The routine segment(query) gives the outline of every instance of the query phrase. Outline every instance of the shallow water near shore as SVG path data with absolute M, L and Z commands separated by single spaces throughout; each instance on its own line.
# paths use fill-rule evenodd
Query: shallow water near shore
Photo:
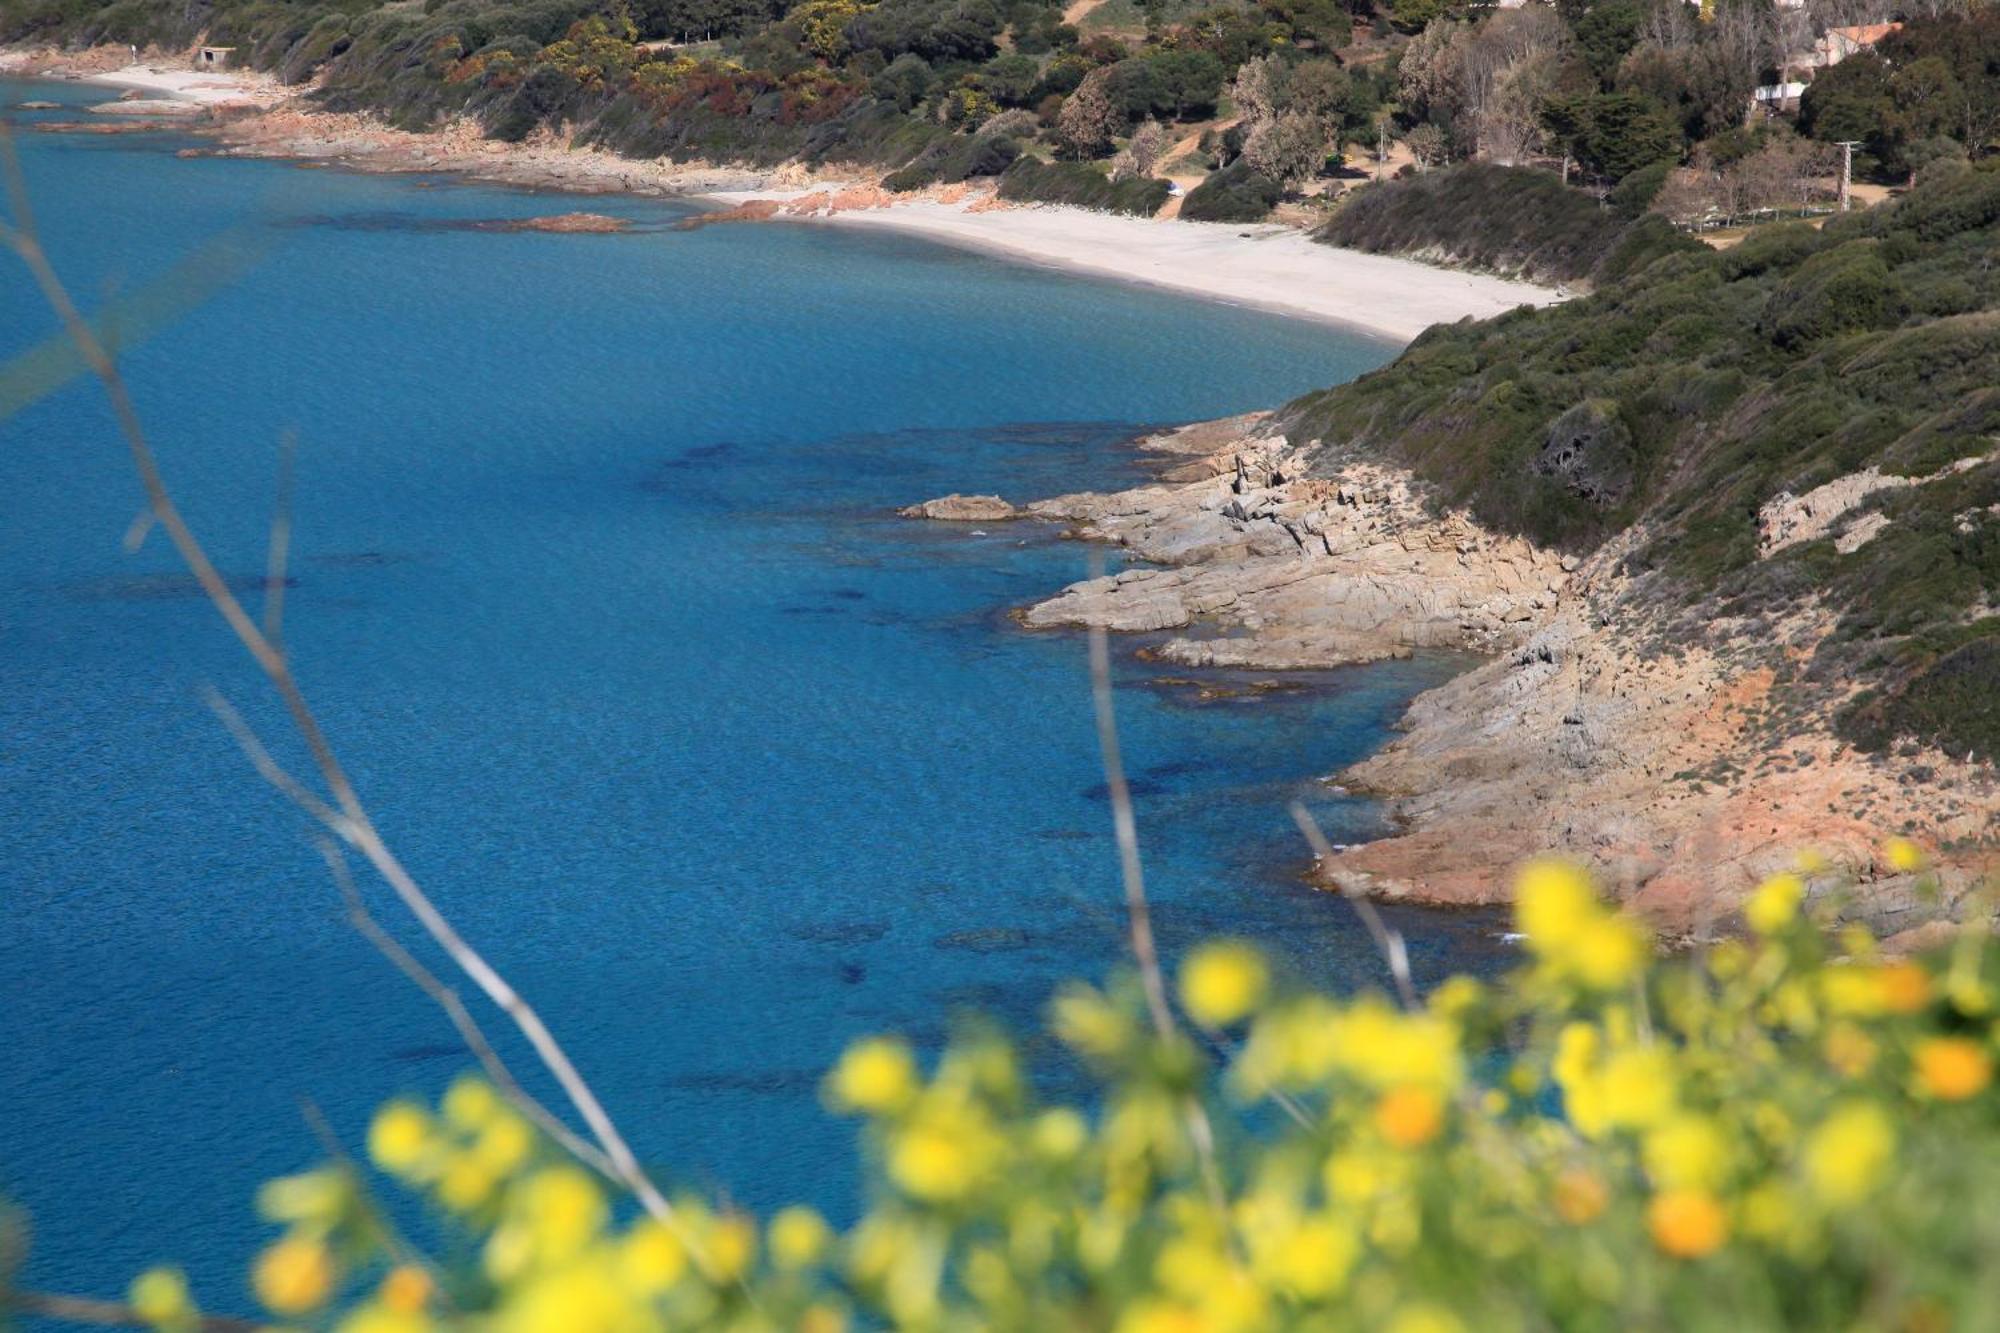
M 900 237 L 791 226 L 670 230 L 680 205 L 602 197 L 588 206 L 638 223 L 626 236 L 518 235 L 447 224 L 568 211 L 576 201 L 453 183 L 173 156 L 177 137 L 26 134 L 19 141 L 49 250 L 88 309 L 114 309 L 125 369 L 178 499 L 254 607 L 283 431 L 301 441 L 286 637 L 329 731 L 392 843 L 459 925 L 534 1001 L 664 1177 L 762 1208 L 799 1198 L 852 1214 L 851 1129 L 819 1111 L 815 1080 L 850 1037 L 893 1028 L 934 1049 L 956 1009 L 977 1004 L 1026 1033 L 1058 979 L 1103 975 L 1119 956 L 1116 870 L 1079 637 L 1022 633 L 1004 613 L 1087 573 L 1087 550 L 1034 526 L 949 527 L 896 520 L 892 506 L 955 489 L 1026 498 L 1144 479 L 1126 441 L 1142 426 L 1264 407 L 1384 363 L 1395 348 L 1331 329 L 1007 264 Z M 309 1097 L 352 1143 L 372 1106 L 401 1090 L 432 1094 L 469 1062 L 443 1018 L 348 929 L 300 818 L 257 780 L 196 694 L 211 682 L 273 738 L 282 722 L 158 535 L 129 557 L 118 544 L 142 498 L 99 393 L 78 380 L 48 390 L 52 322 L 20 269 L 0 281 L 0 380 L 24 407 L 0 425 L 0 795 L 6 803 L 0 869 L 0 1188 L 35 1214 L 31 1283 L 111 1295 L 146 1261 L 177 1258 L 216 1308 L 243 1308 L 255 1182 L 320 1156 L 298 1108 Z M 1119 712 L 1166 947 L 1222 931 L 1260 938 L 1312 979 L 1350 986 L 1378 975 L 1365 938 L 1338 904 L 1303 889 L 1285 802 L 1305 794 L 1340 840 L 1379 830 L 1379 811 L 1312 782 L 1378 745 L 1409 697 L 1460 665 L 1435 657 L 1311 677 L 1305 688 L 1213 701 L 1123 651 Z M 1400 913 L 1426 976 L 1491 948 L 1484 916 Z M 0 108 L 41 96 L 85 106 L 103 91 L 0 80 Z

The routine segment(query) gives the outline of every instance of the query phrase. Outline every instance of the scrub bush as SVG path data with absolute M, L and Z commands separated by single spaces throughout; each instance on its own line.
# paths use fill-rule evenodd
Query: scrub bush
M 1240 160 L 1212 173 L 1186 195 L 1179 216 L 1187 220 L 1238 223 L 1258 222 L 1265 219 L 1282 197 L 1282 189 L 1277 183 L 1253 170 L 1248 163 Z
M 483 1081 L 463 1078 L 434 1106 L 403 1099 L 377 1112 L 366 1140 L 375 1175 L 341 1162 L 268 1182 L 257 1207 L 279 1232 L 250 1268 L 250 1289 L 277 1320 L 347 1333 L 851 1328 L 1174 1331 L 1379 1330 L 1983 1328 L 2000 1248 L 2000 1093 L 1993 1088 L 1999 949 L 1978 929 L 1916 958 L 1888 956 L 1859 928 L 1834 929 L 1839 893 L 1810 860 L 1766 880 L 1739 904 L 1746 937 L 1680 956 L 1656 957 L 1641 926 L 1599 904 L 1581 873 L 1558 862 L 1531 863 L 1515 886 L 1524 962 L 1493 984 L 1457 977 L 1403 1004 L 1377 991 L 1340 997 L 1281 983 L 1254 947 L 1224 942 L 1196 950 L 1178 971 L 1179 1018 L 1153 1017 L 1131 978 L 1064 988 L 1048 1009 L 1054 1038 L 1096 1087 L 1074 1103 L 1043 1098 L 1013 1045 L 988 1029 L 966 1028 L 928 1070 L 901 1038 L 877 1036 L 851 1046 L 823 1084 L 829 1108 L 859 1119 L 866 1191 L 860 1218 L 842 1232 L 805 1206 L 761 1218 L 688 1192 L 665 1219 L 636 1216 Z M 191 1328 L 192 1299 L 177 1271 L 157 1268 L 134 1283 L 131 1302 L 157 1329 Z M 414 1192 L 436 1213 L 434 1260 L 385 1230 L 373 1190 Z M 1889 869 L 1921 872 L 1919 849 L 1894 840 L 1882 852 Z

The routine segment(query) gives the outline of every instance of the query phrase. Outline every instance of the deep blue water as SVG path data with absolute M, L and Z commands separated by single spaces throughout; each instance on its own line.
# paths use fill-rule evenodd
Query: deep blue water
M 438 224 L 567 210 L 574 202 L 430 179 L 362 177 L 272 163 L 175 159 L 176 139 L 24 134 L 21 147 L 50 250 L 87 307 L 119 310 L 124 366 L 178 497 L 227 573 L 260 572 L 281 431 L 299 432 L 297 528 L 286 628 L 303 680 L 380 823 L 439 902 L 544 1012 L 648 1159 L 673 1179 L 763 1206 L 798 1197 L 850 1212 L 849 1129 L 817 1110 L 815 1078 L 852 1035 L 892 1027 L 934 1045 L 956 1008 L 979 1004 L 1028 1031 L 1056 979 L 1104 973 L 1119 957 L 1116 875 L 1079 637 L 1022 633 L 1004 612 L 1087 572 L 1085 549 L 1021 527 L 978 532 L 895 520 L 891 506 L 954 489 L 1026 497 L 1135 480 L 1134 427 L 1266 406 L 1385 362 L 1391 345 L 1245 311 L 1045 273 L 899 238 L 780 226 L 668 230 L 682 210 L 656 201 L 592 201 L 645 225 L 615 238 L 480 233 Z M 77 380 L 0 421 L 0 1186 L 34 1213 L 33 1282 L 112 1294 L 147 1260 L 180 1258 L 213 1304 L 240 1307 L 254 1183 L 317 1158 L 297 1101 L 310 1096 L 352 1138 L 372 1105 L 401 1090 L 434 1092 L 468 1062 L 442 1017 L 347 928 L 301 821 L 251 773 L 196 694 L 209 681 L 277 735 L 250 669 L 157 537 L 132 556 L 118 542 L 141 499 L 99 393 Z M 1119 709 L 1166 944 L 1226 930 L 1263 938 L 1312 978 L 1346 986 L 1376 973 L 1363 938 L 1336 904 L 1302 890 L 1285 801 L 1311 795 L 1336 837 L 1366 836 L 1379 816 L 1310 782 L 1376 745 L 1408 696 L 1454 668 L 1438 659 L 1332 673 L 1258 702 L 1200 704 L 1121 645 Z M 0 275 L 0 384 L 54 329 L 22 269 Z M 177 263 L 220 252 L 242 272 L 175 320 L 147 314 Z M 1481 949 L 1483 921 L 1408 915 L 1424 969 Z M 51 89 L 0 82 L 1 106 Z

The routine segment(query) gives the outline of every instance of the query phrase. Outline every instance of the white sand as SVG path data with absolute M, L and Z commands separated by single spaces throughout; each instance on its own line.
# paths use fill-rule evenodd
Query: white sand
M 1042 206 L 969 212 L 962 206 L 915 200 L 883 209 L 858 209 L 797 220 L 893 229 L 1053 267 L 1139 282 L 1240 305 L 1343 324 L 1405 342 L 1435 323 L 1494 316 L 1521 305 L 1548 305 L 1564 298 L 1551 288 L 1318 244 L 1292 228 L 1131 218 L 1066 207 Z M 802 192 L 730 192 L 706 196 L 729 205 L 756 198 L 782 198 Z
M 273 76 L 240 71 L 210 71 L 153 63 L 133 63 L 120 68 L 82 73 L 58 68 L 42 71 L 48 76 L 108 87 L 145 90 L 161 99 L 203 105 L 268 105 L 287 97 L 288 91 Z M 32 51 L 0 52 L 0 72 L 34 69 Z

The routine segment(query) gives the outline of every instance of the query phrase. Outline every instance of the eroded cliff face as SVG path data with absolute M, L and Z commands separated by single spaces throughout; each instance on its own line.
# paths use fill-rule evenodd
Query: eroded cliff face
M 1834 737 L 1829 720 L 1850 687 L 1812 679 L 1801 669 L 1832 620 L 1809 607 L 1774 626 L 1660 611 L 1658 599 L 1616 571 L 1636 532 L 1579 561 L 1483 529 L 1463 513 L 1437 512 L 1408 474 L 1318 444 L 1291 445 L 1265 416 L 1188 427 L 1141 443 L 1178 459 L 1159 484 L 1114 494 L 1071 495 L 1028 505 L 1023 514 L 1070 523 L 1078 536 L 1117 544 L 1151 564 L 1074 585 L 1022 614 L 1029 627 L 1097 625 L 1124 631 L 1182 630 L 1157 651 L 1178 663 L 1274 669 L 1359 663 L 1432 647 L 1483 652 L 1488 662 L 1413 701 L 1396 741 L 1340 778 L 1387 799 L 1400 831 L 1329 857 L 1314 870 L 1321 883 L 1414 901 L 1465 904 L 1505 901 L 1511 867 L 1535 853 L 1558 852 L 1590 863 L 1606 884 L 1670 933 L 1695 935 L 1734 927 L 1740 902 L 1764 875 L 1795 866 L 1802 851 L 1824 860 L 1810 877 L 1815 893 L 1856 885 L 1851 915 L 1892 936 L 1953 912 L 1974 883 L 1995 870 L 1990 835 L 2000 797 L 1991 768 L 1910 750 L 1888 759 L 1858 753 Z M 1877 860 L 1887 835 L 1904 834 L 1937 853 L 1943 891 L 1933 899 Z

